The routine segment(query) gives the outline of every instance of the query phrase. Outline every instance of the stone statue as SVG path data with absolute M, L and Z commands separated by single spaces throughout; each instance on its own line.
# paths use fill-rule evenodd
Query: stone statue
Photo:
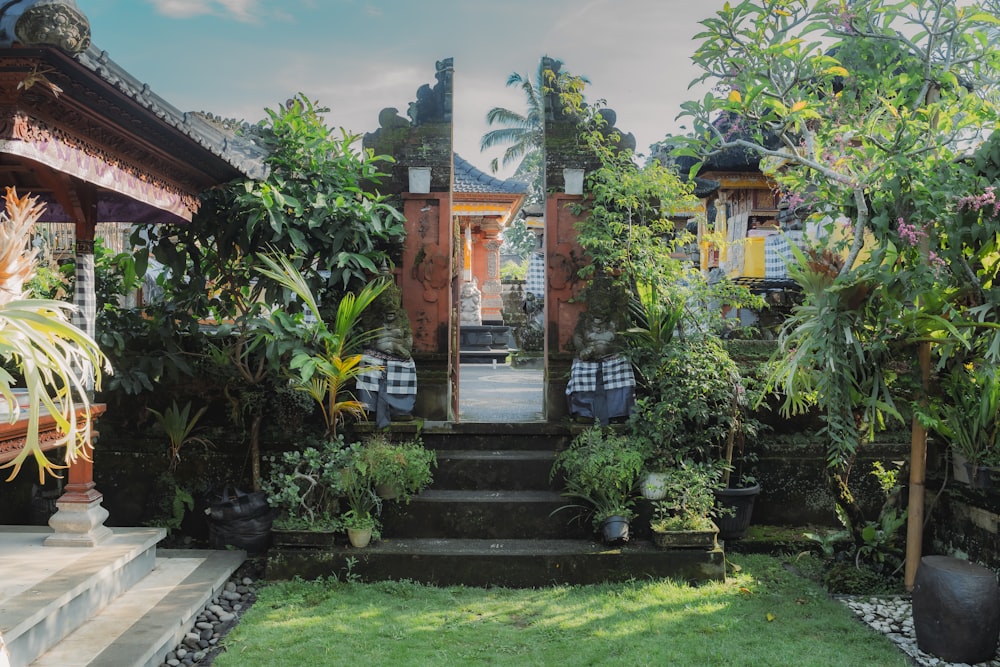
M 385 311 L 383 323 L 373 344 L 374 349 L 392 358 L 403 359 L 409 359 L 412 354 L 412 334 L 404 312 L 401 317 L 397 310 Z
M 599 314 L 595 315 L 584 313 L 579 319 L 573 338 L 578 358 L 584 361 L 599 361 L 617 353 L 616 336 L 614 323 L 611 319 Z
M 413 337 L 408 316 L 401 304 L 401 292 L 393 282 L 366 310 L 362 317 L 362 327 L 375 333 L 364 351 L 361 365 L 362 369 L 357 381 L 357 398 L 367 412 L 371 413 L 378 427 L 383 428 L 389 425 L 394 418 L 407 419 L 412 417 L 417 391 L 417 376 L 412 354 Z
M 401 296 L 399 288 L 392 284 L 371 304 L 362 317 L 362 324 L 366 330 L 376 332 L 374 338 L 369 345 L 370 350 L 388 358 L 404 360 L 409 359 L 412 355 L 413 338 L 408 316 L 401 304 Z
M 463 325 L 482 325 L 481 300 L 481 293 L 474 278 L 473 281 L 464 283 L 462 287 L 460 299 L 461 311 L 460 323 Z

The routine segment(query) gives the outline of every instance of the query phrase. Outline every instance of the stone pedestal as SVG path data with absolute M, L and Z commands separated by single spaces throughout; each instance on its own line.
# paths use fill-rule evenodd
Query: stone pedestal
M 921 559 L 916 575 L 912 595 L 913 617 L 918 646 L 921 650 L 950 662 L 974 664 L 991 659 L 995 653 L 1000 632 L 1000 595 L 995 574 L 987 568 L 959 559 L 943 556 L 926 556 Z

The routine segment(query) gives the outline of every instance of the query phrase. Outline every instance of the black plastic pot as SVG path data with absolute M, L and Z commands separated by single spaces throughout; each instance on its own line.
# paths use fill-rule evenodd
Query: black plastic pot
M 728 509 L 732 511 L 720 512 L 715 521 L 719 528 L 719 538 L 725 540 L 733 540 L 741 538 L 745 535 L 751 520 L 754 502 L 761 490 L 759 484 L 751 487 L 718 489 L 714 490 L 716 498 L 716 506 L 721 509 Z
M 602 522 L 601 529 L 603 542 L 610 546 L 621 544 L 629 541 L 629 521 L 626 517 L 620 516 L 612 516 L 607 518 Z

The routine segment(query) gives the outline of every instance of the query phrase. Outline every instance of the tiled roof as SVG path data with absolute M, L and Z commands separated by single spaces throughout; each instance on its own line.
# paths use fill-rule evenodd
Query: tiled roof
M 150 90 L 149 86 L 141 82 L 108 57 L 108 53 L 92 45 L 88 49 L 75 57 L 81 64 L 168 124 L 172 126 L 207 150 L 235 167 L 250 178 L 263 178 L 266 174 L 264 159 L 267 153 L 265 148 L 244 137 L 234 135 L 209 122 L 198 113 L 182 112 L 161 97 Z
M 528 184 L 520 181 L 499 179 L 483 172 L 461 157 L 456 153 L 454 157 L 454 192 L 459 193 L 495 193 L 526 194 L 528 190 Z

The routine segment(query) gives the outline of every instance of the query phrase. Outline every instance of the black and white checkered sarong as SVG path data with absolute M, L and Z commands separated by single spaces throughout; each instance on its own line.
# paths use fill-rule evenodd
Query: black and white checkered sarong
M 632 387 L 636 384 L 631 364 L 623 355 L 614 355 L 597 362 L 590 362 L 574 359 L 572 364 L 570 381 L 567 385 L 566 394 L 578 392 L 596 391 L 597 387 L 598 368 L 602 371 L 603 389 L 607 390 Z

